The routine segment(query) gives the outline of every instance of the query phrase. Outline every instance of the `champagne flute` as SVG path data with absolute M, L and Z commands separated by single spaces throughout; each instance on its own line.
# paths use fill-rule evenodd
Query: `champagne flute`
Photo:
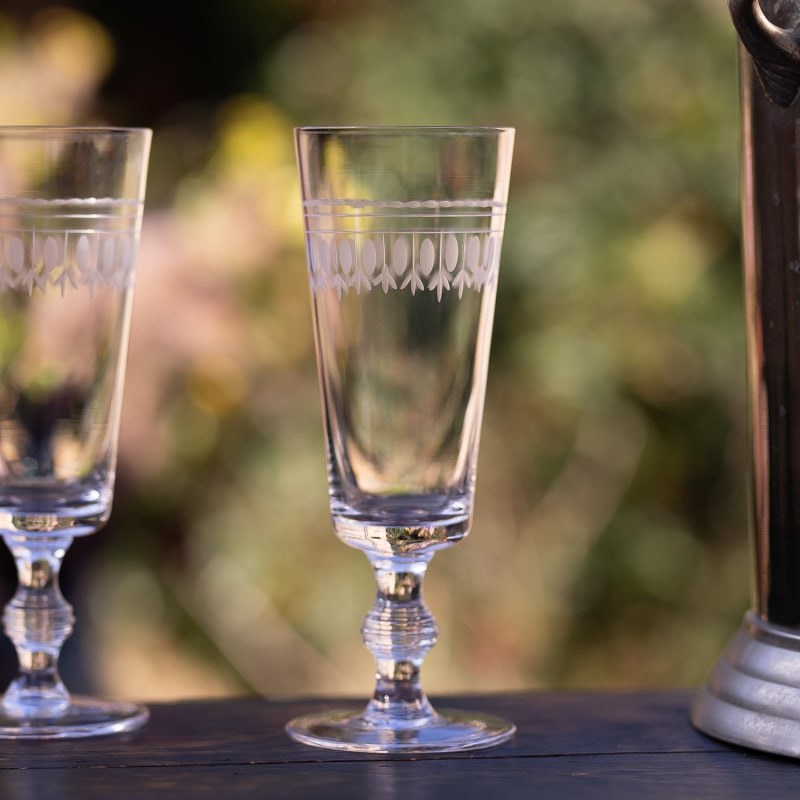
M 140 232 L 151 131 L 144 129 L 53 127 L 0 127 L 0 533 L 16 561 L 19 587 L 2 614 L 4 629 L 17 650 L 19 671 L 0 701 L 0 737 L 48 738 L 85 736 L 131 730 L 146 722 L 148 711 L 137 704 L 70 696 L 58 673 L 59 650 L 73 629 L 74 612 L 59 590 L 58 577 L 63 558 L 74 537 L 95 533 L 108 519 L 113 495 L 119 422 L 132 299 L 134 266 Z
M 288 723 L 287 732 L 298 741 L 323 747 L 374 752 L 455 751 L 493 746 L 509 739 L 515 731 L 512 723 L 486 715 L 433 709 L 419 683 L 423 658 L 438 638 L 437 625 L 422 599 L 422 581 L 433 553 L 465 538 L 471 523 L 477 456 L 514 134 L 510 128 L 327 127 L 297 129 L 296 138 L 328 466 L 330 505 L 335 534 L 345 543 L 365 552 L 374 570 L 379 592 L 362 628 L 363 640 L 377 662 L 377 686 L 366 708 L 309 714 Z

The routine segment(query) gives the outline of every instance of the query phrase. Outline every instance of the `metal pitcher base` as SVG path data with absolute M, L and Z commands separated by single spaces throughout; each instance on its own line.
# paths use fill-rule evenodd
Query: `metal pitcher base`
M 696 696 L 691 709 L 691 722 L 702 732 L 727 742 L 781 755 L 800 758 L 800 633 L 766 623 L 751 611 L 745 617 L 743 624 L 713 668 L 704 689 Z

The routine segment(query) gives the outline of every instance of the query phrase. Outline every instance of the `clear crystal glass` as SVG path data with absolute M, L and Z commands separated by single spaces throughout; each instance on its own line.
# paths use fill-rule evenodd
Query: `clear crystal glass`
M 287 724 L 289 735 L 305 743 L 330 748 L 379 752 L 467 750 L 499 744 L 514 735 L 512 723 L 484 715 L 433 709 L 420 686 L 420 668 L 439 631 L 422 598 L 422 581 L 433 553 L 466 537 L 471 523 L 477 456 L 514 134 L 509 128 L 298 128 L 296 138 L 327 453 L 331 513 L 336 534 L 345 543 L 365 552 L 374 570 L 379 592 L 362 628 L 363 640 L 376 659 L 377 686 L 366 708 L 307 715 Z
M 0 531 L 18 567 L 18 589 L 3 613 L 3 627 L 18 651 L 19 672 L 0 700 L 0 737 L 48 738 L 102 734 L 135 729 L 147 719 L 147 709 L 134 704 L 70 696 L 58 674 L 59 653 L 74 624 L 72 608 L 59 591 L 58 578 L 62 559 L 74 537 L 95 533 L 108 519 L 113 495 L 117 443 L 134 276 L 151 133 L 144 129 L 41 127 L 0 127 Z

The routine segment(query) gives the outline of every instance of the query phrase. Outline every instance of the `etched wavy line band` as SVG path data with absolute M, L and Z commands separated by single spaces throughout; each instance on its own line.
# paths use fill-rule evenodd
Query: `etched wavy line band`
M 319 198 L 303 200 L 303 208 L 309 208 L 335 206 L 344 206 L 356 209 L 370 208 L 379 209 L 428 209 L 432 210 L 441 209 L 476 208 L 489 209 L 505 209 L 507 204 L 492 199 L 434 200 L 392 201 L 373 200 L 353 198 L 334 198 L 328 199 Z

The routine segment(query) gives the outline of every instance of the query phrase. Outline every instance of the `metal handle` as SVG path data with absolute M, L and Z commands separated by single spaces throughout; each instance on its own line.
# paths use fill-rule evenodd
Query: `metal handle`
M 791 105 L 800 90 L 800 2 L 796 0 L 767 0 L 768 10 L 777 21 L 773 22 L 767 16 L 761 4 L 765 0 L 729 0 L 729 9 L 735 26 L 743 45 L 751 55 L 765 90 L 772 101 L 783 107 Z

